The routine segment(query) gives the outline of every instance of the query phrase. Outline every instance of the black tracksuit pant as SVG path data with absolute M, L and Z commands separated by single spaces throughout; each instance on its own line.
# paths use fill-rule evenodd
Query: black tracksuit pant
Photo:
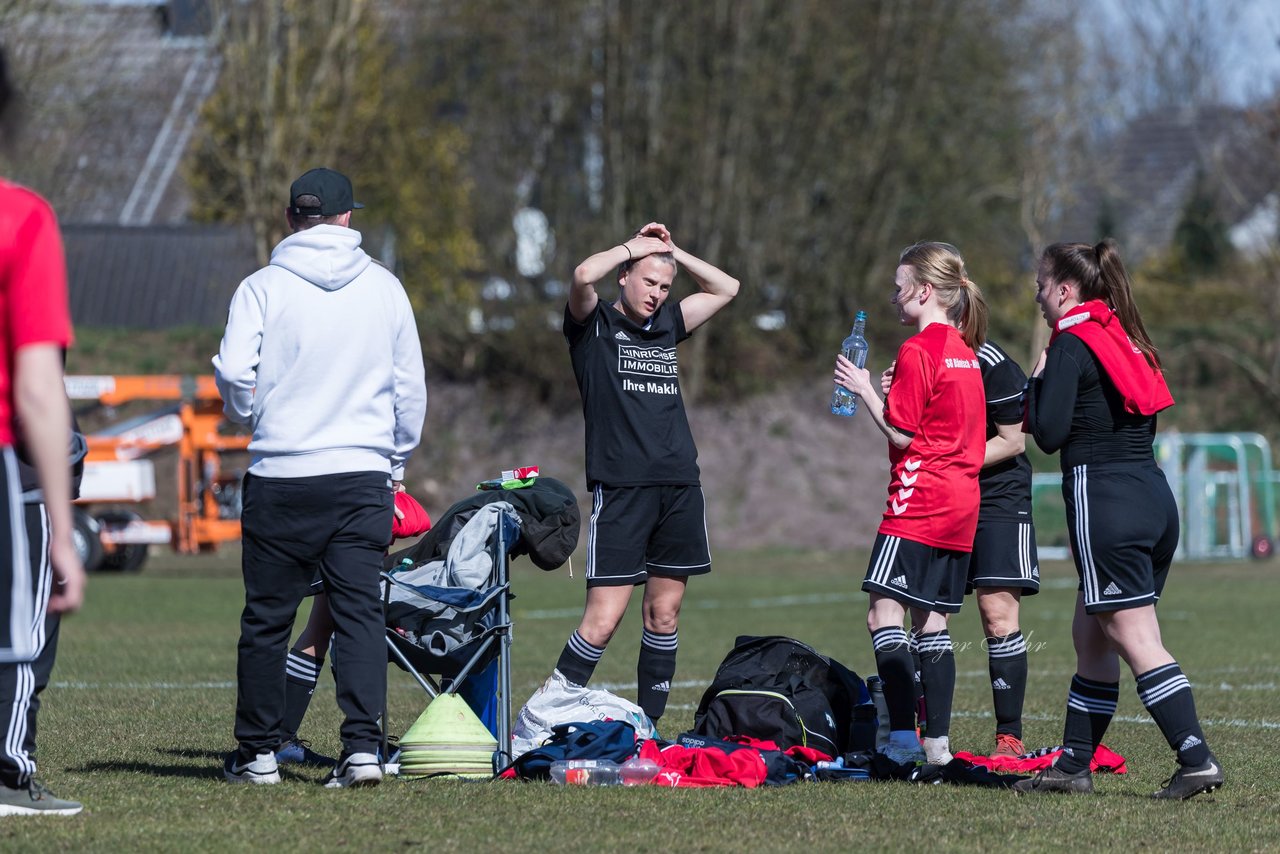
M 55 659 L 59 624 L 59 615 L 45 615 L 52 577 L 48 554 L 48 516 L 43 503 L 30 503 L 23 506 L 31 586 L 36 618 L 29 630 L 39 652 L 30 662 L 0 663 L 0 784 L 12 788 L 23 787 L 36 770 L 36 719 L 40 704 L 39 696 L 49 682 Z
M 375 472 L 359 472 L 296 478 L 267 478 L 245 475 L 242 517 L 242 565 L 246 596 L 238 648 L 236 734 L 243 758 L 275 750 L 283 740 L 282 722 L 285 706 L 285 663 L 296 612 L 319 567 L 329 599 L 334 625 L 333 657 L 338 703 L 346 718 L 340 731 L 345 755 L 359 752 L 376 753 L 380 741 L 379 718 L 385 693 L 387 662 L 379 578 L 386 546 L 392 541 L 393 499 L 389 475 Z

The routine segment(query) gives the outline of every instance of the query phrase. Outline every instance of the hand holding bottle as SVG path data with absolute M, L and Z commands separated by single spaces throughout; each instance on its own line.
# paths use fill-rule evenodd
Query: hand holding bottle
M 869 393 L 874 393 L 870 372 L 864 368 L 859 367 L 849 360 L 842 354 L 837 356 L 834 374 L 835 382 L 853 394 L 861 397 Z
M 867 373 L 863 369 L 867 357 L 868 345 L 864 334 L 865 330 L 866 313 L 858 310 L 852 331 L 842 344 L 841 352 L 838 356 L 835 375 L 836 385 L 831 398 L 830 409 L 833 414 L 849 417 L 856 413 L 858 397 L 865 392 L 853 386 L 857 383 L 853 373 L 841 373 L 849 371 Z

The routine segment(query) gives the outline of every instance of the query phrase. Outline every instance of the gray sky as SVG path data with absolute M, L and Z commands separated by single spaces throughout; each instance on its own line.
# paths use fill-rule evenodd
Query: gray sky
M 1236 104 L 1255 102 L 1276 92 L 1280 83 L 1280 0 L 1091 0 L 1100 16 L 1081 15 L 1077 18 L 1086 33 L 1092 30 L 1097 44 L 1117 58 L 1117 53 L 1140 44 L 1132 35 L 1133 18 L 1138 15 L 1141 21 L 1179 27 L 1177 41 L 1185 48 L 1197 39 L 1209 39 L 1207 54 L 1216 57 L 1224 100 Z M 1191 22 L 1204 21 L 1203 25 Z
M 1280 77 L 1280 6 L 1275 0 L 1246 0 L 1243 4 L 1239 47 L 1227 59 L 1224 65 L 1228 90 L 1225 95 L 1234 102 L 1246 102 L 1276 91 L 1277 81 Z

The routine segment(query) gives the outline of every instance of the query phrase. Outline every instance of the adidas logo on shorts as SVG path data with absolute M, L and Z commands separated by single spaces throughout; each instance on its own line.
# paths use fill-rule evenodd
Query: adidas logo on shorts
M 1120 595 L 1123 591 L 1112 581 L 1103 591 L 1103 595 L 1109 596 Z
M 615 339 L 626 341 L 630 341 L 630 338 L 622 331 L 620 330 L 615 333 Z
M 1031 576 L 1033 579 L 1037 579 L 1041 576 L 1038 570 L 1038 566 L 1032 568 L 1031 572 Z
M 901 575 L 890 580 L 890 584 L 903 589 L 908 589 L 908 584 L 905 575 Z
M 670 684 L 669 680 L 665 680 L 652 686 L 650 690 L 657 692 L 666 693 L 670 693 Z
M 1003 678 L 998 678 L 992 682 L 992 688 L 995 690 L 1011 690 L 1012 686 L 1007 683 Z
M 1178 749 L 1180 751 L 1184 751 L 1196 746 L 1202 744 L 1202 740 L 1194 735 L 1190 735 L 1182 742 Z

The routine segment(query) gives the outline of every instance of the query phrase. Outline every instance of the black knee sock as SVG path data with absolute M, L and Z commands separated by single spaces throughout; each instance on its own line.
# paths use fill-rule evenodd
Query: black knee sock
M 675 674 L 678 643 L 678 631 L 667 634 L 661 634 L 647 630 L 643 631 L 637 666 L 638 703 L 650 719 L 656 722 L 665 712 L 671 685 L 671 680 Z
M 916 721 L 916 726 L 920 729 L 922 734 L 927 733 L 927 711 L 924 699 L 924 693 L 921 663 L 918 646 L 918 634 L 913 630 L 909 635 L 909 645 L 912 661 L 913 672 L 914 710 Z
M 1089 768 L 1095 751 L 1116 711 L 1119 692 L 1119 682 L 1105 683 L 1087 679 L 1075 674 L 1072 680 L 1068 698 L 1063 740 L 1063 751 L 1055 765 L 1064 772 L 1073 773 Z
M 295 738 L 306 713 L 317 683 L 319 674 L 323 666 L 324 656 L 312 656 L 293 648 L 288 654 L 286 664 L 286 679 L 285 710 L 282 725 L 282 732 L 286 741 Z
M 584 640 L 576 630 L 568 640 L 557 663 L 557 669 L 571 682 L 584 687 L 589 681 L 598 662 L 604 651 L 603 647 L 595 647 Z
M 907 634 L 901 627 L 889 627 L 873 631 L 872 639 L 877 668 L 884 690 L 885 701 L 889 711 L 890 727 L 893 731 L 914 730 L 914 702 L 915 694 L 912 662 Z
M 1175 662 L 1151 670 L 1138 676 L 1136 687 L 1141 701 L 1155 720 L 1170 746 L 1176 751 L 1180 764 L 1187 766 L 1201 765 L 1208 760 L 1209 750 L 1199 724 L 1190 683 Z
M 920 658 L 922 686 L 925 700 L 926 721 L 925 734 L 930 738 L 948 737 L 956 675 L 955 661 L 952 643 L 948 630 L 920 634 L 917 639 L 917 647 Z
M 1009 734 L 1021 740 L 1022 734 L 1022 717 L 1028 668 L 1025 638 L 1019 630 L 1002 637 L 986 637 L 997 734 Z

